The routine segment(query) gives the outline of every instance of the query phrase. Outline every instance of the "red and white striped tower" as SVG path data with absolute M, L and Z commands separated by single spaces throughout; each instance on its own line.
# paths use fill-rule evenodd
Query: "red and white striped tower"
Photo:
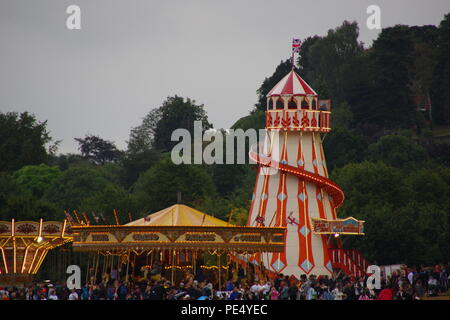
M 332 263 L 328 248 L 329 235 L 315 234 L 312 229 L 312 218 L 336 220 L 336 208 L 342 204 L 344 197 L 342 190 L 329 179 L 322 144 L 321 134 L 330 131 L 330 104 L 319 106 L 318 95 L 293 69 L 267 94 L 266 127 L 266 138 L 261 147 L 251 149 L 249 157 L 259 164 L 247 226 L 280 226 L 287 227 L 284 253 L 261 253 L 252 257 L 254 264 L 262 261 L 265 267 L 276 272 L 298 277 L 302 274 L 329 275 L 333 272 Z

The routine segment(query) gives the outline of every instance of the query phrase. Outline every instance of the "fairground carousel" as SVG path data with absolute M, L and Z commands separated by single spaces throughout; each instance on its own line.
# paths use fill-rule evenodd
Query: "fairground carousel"
M 234 225 L 182 204 L 177 204 L 134 221 L 120 225 L 116 216 L 117 225 L 92 225 L 88 223 L 72 223 L 73 236 L 73 251 L 88 252 L 90 256 L 86 281 L 92 281 L 93 278 L 98 279 L 100 275 L 106 281 L 111 277 L 127 281 L 131 277 L 136 281 L 144 279 L 152 279 L 156 280 L 162 277 L 173 282 L 182 279 L 203 275 L 213 280 L 220 288 L 232 268 L 234 273 L 243 266 L 250 268 L 250 264 L 245 264 L 245 258 L 257 253 L 272 252 L 280 252 L 284 250 L 285 227 L 259 227 L 238 226 Z M 264 273 L 261 266 L 252 272 Z
M 66 219 L 64 222 L 50 221 L 43 221 L 42 218 L 39 222 L 33 221 L 16 221 L 13 219 L 10 221 L 0 221 L 0 286 L 11 285 L 20 285 L 31 282 L 33 277 L 38 271 L 48 252 L 52 249 L 65 244 L 73 240 L 72 231 Z

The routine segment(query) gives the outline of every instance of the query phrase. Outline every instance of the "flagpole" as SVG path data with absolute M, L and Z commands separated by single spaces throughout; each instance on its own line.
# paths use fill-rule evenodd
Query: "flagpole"
M 293 47 L 292 50 L 292 70 L 294 70 L 294 65 L 295 67 L 294 62 L 294 55 L 295 51 Z
M 292 41 L 292 70 L 294 70 L 295 66 L 295 53 L 300 51 L 301 41 L 301 40 L 297 38 L 293 38 Z

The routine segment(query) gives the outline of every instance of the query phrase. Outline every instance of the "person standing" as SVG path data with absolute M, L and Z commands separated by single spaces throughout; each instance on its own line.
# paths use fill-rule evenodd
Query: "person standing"
M 335 287 L 331 292 L 334 298 L 334 300 L 343 300 L 344 296 L 344 294 L 342 290 L 342 283 L 340 282 L 338 282 Z
M 386 287 L 379 293 L 378 300 L 393 300 L 393 290 L 391 289 L 391 285 L 390 285 Z
M 275 287 L 272 287 L 270 293 L 270 300 L 278 300 L 278 297 L 279 299 L 280 294 Z
M 75 289 L 72 289 L 70 294 L 69 295 L 68 300 L 78 300 L 79 298 L 77 293 Z
M 415 296 L 413 297 L 417 300 L 421 300 L 424 297 L 425 293 L 425 289 L 423 285 L 422 280 L 418 279 L 420 280 L 417 280 L 414 288 Z
M 49 291 L 48 300 L 58 300 L 58 296 L 56 294 L 54 289 L 52 289 Z

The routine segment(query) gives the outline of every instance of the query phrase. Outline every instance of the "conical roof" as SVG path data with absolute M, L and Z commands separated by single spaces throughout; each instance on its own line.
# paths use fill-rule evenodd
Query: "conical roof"
M 286 95 L 301 96 L 317 96 L 317 93 L 293 70 L 290 72 L 273 87 L 267 95 L 267 97 L 276 96 Z
M 176 204 L 140 219 L 128 223 L 127 226 L 231 226 L 226 222 L 185 205 L 180 204 Z

